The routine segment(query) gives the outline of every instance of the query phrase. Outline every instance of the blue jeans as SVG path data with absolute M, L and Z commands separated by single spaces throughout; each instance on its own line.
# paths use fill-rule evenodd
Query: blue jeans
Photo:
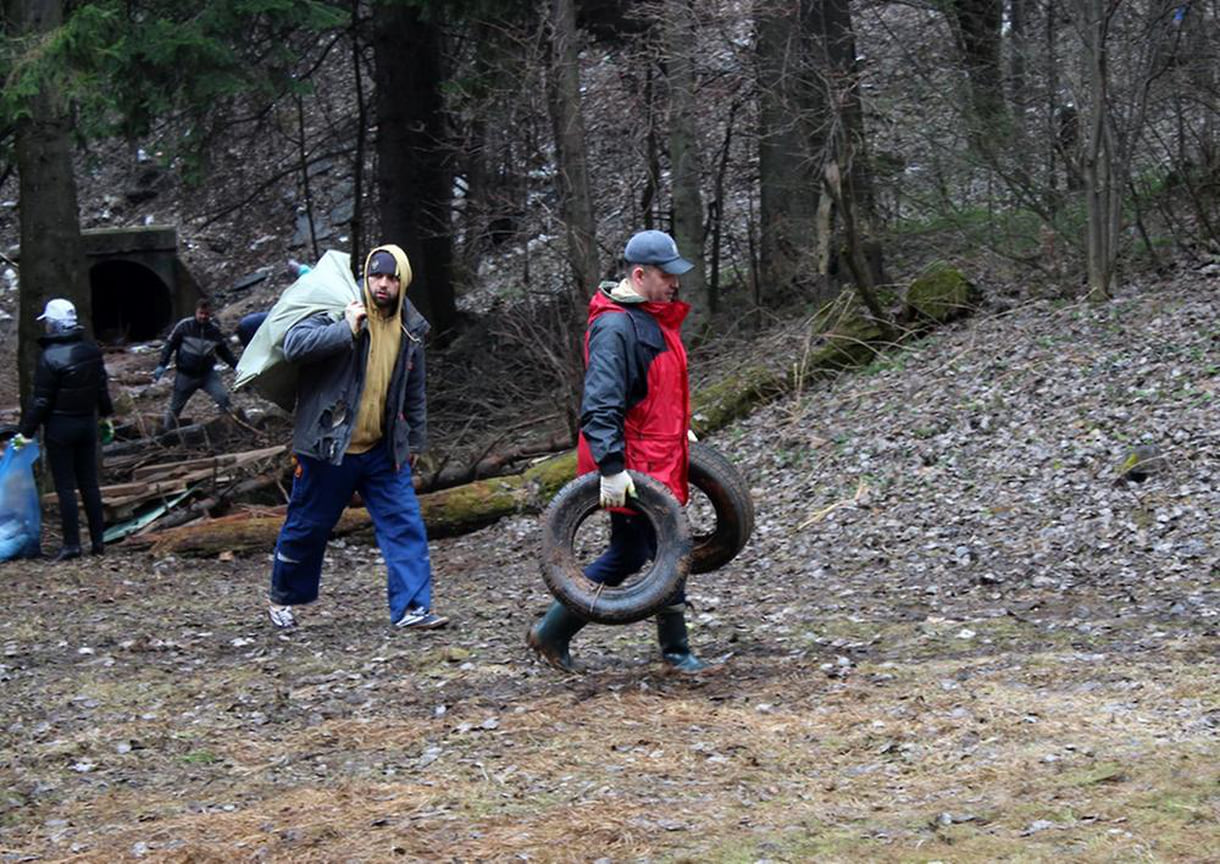
M 652 525 L 646 517 L 612 512 L 610 516 L 611 528 L 609 545 L 600 556 L 584 568 L 583 574 L 592 581 L 613 587 L 619 585 L 631 575 L 639 571 L 647 561 L 654 558 L 657 550 L 657 538 Z M 667 605 L 685 604 L 684 583 L 668 601 Z
M 177 425 L 178 417 L 193 394 L 200 389 L 204 390 L 214 401 L 221 410 L 226 412 L 230 411 L 230 397 L 216 369 L 210 369 L 200 375 L 189 375 L 180 371 L 176 372 L 170 403 L 164 418 L 164 422 L 167 428 L 172 429 Z
M 396 471 L 383 442 L 364 454 L 346 454 L 339 466 L 298 454 L 299 469 L 293 485 L 285 522 L 279 535 L 271 577 L 270 601 L 282 605 L 297 605 L 317 600 L 326 542 L 354 490 L 359 492 L 372 518 L 378 545 L 387 563 L 387 595 L 391 621 L 398 621 L 409 607 L 431 607 L 431 568 L 425 529 L 411 480 L 411 468 L 406 464 Z

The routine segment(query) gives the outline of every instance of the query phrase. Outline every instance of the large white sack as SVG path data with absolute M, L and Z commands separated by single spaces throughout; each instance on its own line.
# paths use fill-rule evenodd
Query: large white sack
M 284 338 L 289 329 L 308 316 L 324 311 L 335 320 L 341 318 L 349 302 L 364 299 L 351 271 L 349 254 L 329 249 L 311 270 L 298 278 L 279 298 L 241 356 L 236 371 L 235 390 L 248 386 L 260 395 L 290 412 L 295 404 L 298 371 L 296 366 L 285 359 L 283 351 Z

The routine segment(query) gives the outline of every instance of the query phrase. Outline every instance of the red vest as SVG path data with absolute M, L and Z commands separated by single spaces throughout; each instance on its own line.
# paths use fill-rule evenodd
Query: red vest
M 689 451 L 688 430 L 691 424 L 691 414 L 686 350 L 681 340 L 680 327 L 690 309 L 689 304 L 677 301 L 669 303 L 649 302 L 630 305 L 650 314 L 659 326 L 666 348 L 653 357 L 646 370 L 646 395 L 626 411 L 624 427 L 625 467 L 651 476 L 665 484 L 684 506 L 689 498 L 688 475 Z M 599 290 L 590 301 L 588 324 L 604 314 L 628 314 L 623 307 Z M 578 438 L 578 476 L 595 471 L 597 466 L 583 433 Z M 585 361 L 587 367 L 589 338 L 586 330 Z

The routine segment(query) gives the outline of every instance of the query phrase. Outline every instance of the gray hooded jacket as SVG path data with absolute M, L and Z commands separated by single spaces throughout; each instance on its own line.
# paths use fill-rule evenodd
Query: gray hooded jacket
M 367 327 L 354 337 L 345 319 L 329 313 L 316 313 L 295 324 L 284 337 L 283 352 L 286 360 L 299 366 L 293 452 L 339 465 L 350 443 L 362 396 L 370 338 Z M 383 423 L 384 441 L 397 468 L 407 461 L 411 453 L 424 451 L 427 442 L 424 338 L 431 326 L 405 297 L 400 308 L 403 336 L 391 379 Z M 401 249 L 377 247 L 401 254 Z

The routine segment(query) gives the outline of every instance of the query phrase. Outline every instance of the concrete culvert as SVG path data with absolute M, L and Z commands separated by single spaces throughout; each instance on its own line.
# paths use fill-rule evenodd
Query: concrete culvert
M 100 262 L 91 268 L 90 275 L 94 332 L 99 341 L 114 343 L 118 342 L 145 341 L 157 338 L 171 324 L 172 305 L 169 287 L 154 271 L 137 262 L 114 259 Z
M 659 611 L 671 598 L 685 579 L 690 569 L 692 544 L 684 510 L 666 486 L 651 477 L 631 471 L 637 494 L 630 501 L 631 507 L 650 521 L 657 535 L 657 552 L 650 565 L 616 587 L 595 583 L 585 577 L 575 549 L 578 529 L 599 510 L 600 480 L 598 473 L 585 474 L 569 483 L 559 491 L 543 515 L 542 548 L 541 560 L 544 580 L 552 594 L 565 605 L 588 620 L 605 624 L 623 624 L 641 620 Z

